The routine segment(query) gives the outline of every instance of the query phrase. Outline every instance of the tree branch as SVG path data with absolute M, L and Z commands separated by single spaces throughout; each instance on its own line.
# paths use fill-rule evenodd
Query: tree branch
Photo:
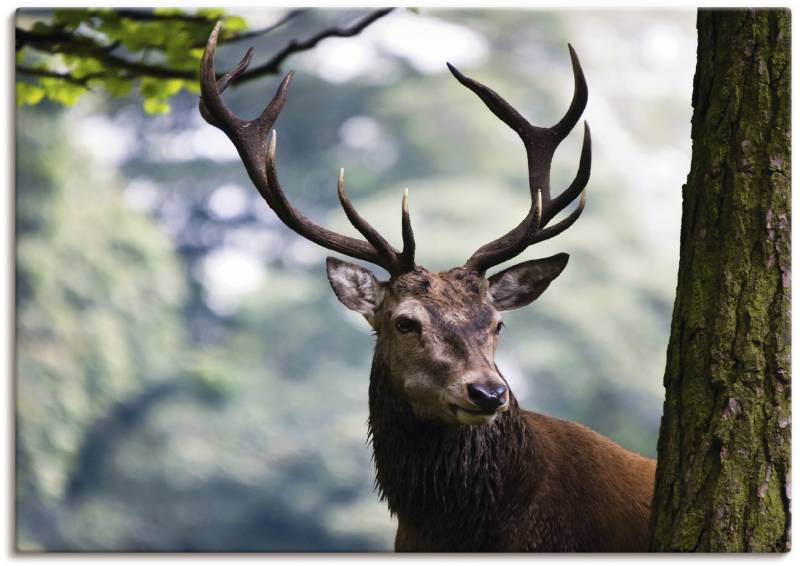
M 29 31 L 19 27 L 15 27 L 15 36 L 16 50 L 30 44 L 34 46 L 41 45 L 47 45 L 51 46 L 74 41 L 78 39 L 82 39 L 69 33 L 60 31 L 55 31 L 51 33 L 42 33 Z
M 239 76 L 234 84 L 240 84 L 263 76 L 276 74 L 280 72 L 282 63 L 290 56 L 295 53 L 311 49 L 324 39 L 331 37 L 351 37 L 358 34 L 371 24 L 390 13 L 394 8 L 376 10 L 349 26 L 329 28 L 321 31 L 304 41 L 293 40 L 265 63 L 253 68 Z
M 275 30 L 289 22 L 290 20 L 310 11 L 309 7 L 291 10 L 282 18 L 273 24 L 262 29 L 248 32 L 244 32 L 239 34 L 227 37 L 222 43 L 226 44 L 253 38 L 266 34 Z M 196 45 L 196 47 L 205 47 L 205 41 L 200 44 Z
M 46 34 L 32 32 L 16 27 L 17 48 L 28 44 L 32 49 L 49 54 L 63 53 L 96 58 L 110 69 L 124 71 L 130 74 L 128 78 L 145 77 L 169 79 L 197 80 L 198 70 L 186 70 L 132 61 L 110 52 L 116 44 L 102 45 L 90 38 L 61 32 Z M 374 22 L 390 13 L 395 8 L 387 8 L 373 11 L 350 25 L 324 29 L 305 40 L 292 40 L 265 63 L 251 69 L 239 77 L 236 83 L 242 83 L 265 76 L 279 73 L 282 65 L 291 55 L 314 48 L 321 41 L 330 37 L 351 37 L 357 35 Z M 84 86 L 91 80 L 103 78 L 104 73 L 95 73 L 81 77 L 50 71 L 45 71 L 22 66 L 18 66 L 17 71 L 28 75 L 53 77 Z M 308 9 L 294 10 L 273 25 L 261 30 L 242 34 L 226 39 L 226 43 L 250 38 L 270 32 Z M 140 18 L 149 18 L 148 13 L 132 10 Z M 152 13 L 153 18 L 161 16 Z M 122 10 L 125 14 L 130 10 Z
M 139 21 L 180 21 L 192 23 L 205 23 L 213 25 L 215 22 L 215 18 L 210 18 L 206 16 L 181 13 L 177 14 L 164 14 L 156 13 L 151 9 L 142 9 L 130 8 L 128 9 L 115 9 L 113 12 L 121 17 Z
M 27 67 L 20 65 L 16 65 L 16 72 L 19 73 L 31 76 L 53 78 L 61 80 L 80 86 L 87 88 L 88 79 L 97 78 L 97 77 L 88 76 L 79 78 L 67 73 L 60 73 L 44 69 L 39 69 Z
M 197 72 L 141 63 L 123 58 L 110 52 L 113 45 L 102 45 L 89 38 L 60 33 L 54 34 L 44 34 L 29 32 L 20 28 L 16 28 L 16 33 L 18 44 L 29 45 L 32 49 L 52 55 L 62 53 L 92 57 L 102 62 L 110 68 L 132 72 L 135 76 L 143 76 L 167 79 L 177 79 L 193 80 L 197 78 Z M 63 74 L 56 73 L 48 75 L 66 80 L 83 80 L 84 83 L 92 78 L 101 78 L 104 74 L 98 73 L 79 78 Z M 35 69 L 17 67 L 18 70 L 27 74 L 38 74 Z

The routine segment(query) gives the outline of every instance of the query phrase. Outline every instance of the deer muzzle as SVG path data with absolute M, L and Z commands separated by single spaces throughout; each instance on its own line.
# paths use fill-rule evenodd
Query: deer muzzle
M 486 424 L 493 421 L 496 416 L 508 409 L 510 395 L 507 385 L 495 371 L 472 371 L 462 377 L 463 393 L 459 402 L 451 403 L 450 408 L 458 421 L 462 424 L 475 425 Z

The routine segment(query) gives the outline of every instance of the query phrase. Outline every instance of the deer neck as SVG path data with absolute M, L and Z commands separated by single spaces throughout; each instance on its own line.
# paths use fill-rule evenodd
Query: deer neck
M 410 524 L 445 539 L 451 535 L 461 540 L 471 540 L 479 547 L 483 538 L 496 534 L 496 526 L 504 522 L 504 513 L 510 513 L 522 489 L 535 489 L 527 479 L 535 476 L 538 462 L 536 437 L 523 418 L 516 400 L 512 394 L 509 409 L 487 426 L 454 426 L 422 421 L 415 418 L 409 404 L 392 392 L 390 373 L 377 354 L 371 372 L 369 392 L 369 432 L 373 447 L 376 470 L 376 485 L 381 499 L 387 502 L 390 512 L 397 515 L 401 524 Z M 521 470 L 525 470 L 525 478 L 521 477 Z

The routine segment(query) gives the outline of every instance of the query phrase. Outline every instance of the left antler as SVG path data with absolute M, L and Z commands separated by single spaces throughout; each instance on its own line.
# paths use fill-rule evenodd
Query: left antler
M 578 58 L 573 48 L 569 45 L 575 83 L 573 99 L 564 117 L 555 125 L 549 128 L 538 127 L 531 124 L 505 100 L 489 87 L 465 76 L 448 63 L 449 69 L 459 82 L 477 94 L 490 110 L 499 118 L 519 134 L 524 144 L 527 154 L 531 200 L 531 207 L 526 217 L 513 229 L 499 238 L 481 247 L 469 258 L 464 267 L 482 274 L 490 268 L 516 256 L 533 244 L 550 238 L 564 231 L 578 219 L 585 205 L 584 189 L 589 179 L 591 166 L 591 139 L 588 124 L 585 123 L 583 143 L 578 171 L 574 180 L 566 190 L 555 198 L 550 197 L 550 173 L 553 156 L 557 147 L 575 126 L 587 103 L 588 89 Z M 580 195 L 579 205 L 569 216 L 551 227 L 546 224 Z
M 286 100 L 287 92 L 293 73 L 289 72 L 280 84 L 274 98 L 255 120 L 241 120 L 222 102 L 220 94 L 240 75 L 244 72 L 252 60 L 253 48 L 248 49 L 242 60 L 229 72 L 217 80 L 214 67 L 214 55 L 221 24 L 218 23 L 210 35 L 201 63 L 201 96 L 199 104 L 200 113 L 206 121 L 222 130 L 233 142 L 253 183 L 263 198 L 285 225 L 309 240 L 331 250 L 381 266 L 394 276 L 413 270 L 415 245 L 409 217 L 406 192 L 402 207 L 402 233 L 404 245 L 402 252 L 394 249 L 354 208 L 347 197 L 344 187 L 344 171 L 339 172 L 338 195 L 342 206 L 350 222 L 368 241 L 360 240 L 336 233 L 318 225 L 294 208 L 287 199 L 278 179 L 275 161 L 277 135 L 274 130 L 267 146 L 267 135 L 275 122 Z

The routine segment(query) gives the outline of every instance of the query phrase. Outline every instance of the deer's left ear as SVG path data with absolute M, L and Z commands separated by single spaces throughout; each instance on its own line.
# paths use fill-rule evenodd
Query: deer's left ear
M 381 284 L 370 270 L 355 264 L 339 260 L 333 257 L 327 257 L 326 262 L 328 280 L 339 301 L 351 310 L 361 313 L 373 327 L 374 316 L 375 310 L 382 300 L 383 292 Z
M 567 253 L 561 253 L 551 257 L 524 262 L 513 266 L 489 277 L 489 293 L 495 308 L 500 311 L 516 309 L 528 305 L 542 294 L 553 280 L 562 272 L 566 265 L 569 257 Z

